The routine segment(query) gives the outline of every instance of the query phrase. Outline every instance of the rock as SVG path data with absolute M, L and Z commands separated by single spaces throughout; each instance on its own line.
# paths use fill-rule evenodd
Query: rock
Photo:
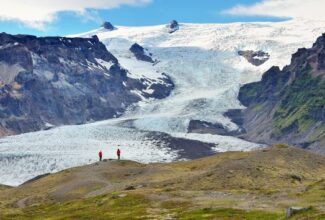
M 286 218 L 288 219 L 294 215 L 305 211 L 307 211 L 311 208 L 294 207 L 290 207 L 286 209 Z
M 130 190 L 135 190 L 137 188 L 133 186 L 129 186 L 124 189 L 129 191 Z
M 303 178 L 297 175 L 293 174 L 289 176 L 291 177 L 290 178 L 295 181 L 302 182 Z
M 146 186 L 142 184 L 140 184 L 135 187 L 137 189 L 144 188 Z
M 175 220 L 177 219 L 170 214 L 167 215 L 167 216 L 162 219 L 165 220 Z
M 127 196 L 127 194 L 119 194 L 118 196 L 119 198 L 123 198 Z
M 91 37 L 97 41 L 99 41 L 99 39 L 97 35 L 94 35 Z
M 144 61 L 147 62 L 154 63 L 154 61 L 151 57 L 151 54 L 146 51 L 148 50 L 146 50 L 141 46 L 138 44 L 136 43 L 131 46 L 130 50 L 138 60 Z
M 191 120 L 188 127 L 188 132 L 190 133 L 209 134 L 228 135 L 228 136 L 237 135 L 241 133 L 241 131 L 237 130 L 232 131 L 225 127 L 220 123 L 213 123 L 197 120 Z
M 128 190 L 132 190 L 139 189 L 144 187 L 146 186 L 141 184 L 139 185 L 133 186 L 133 185 L 126 187 L 125 190 L 130 191 Z
M 176 32 L 178 29 L 179 31 L 179 25 L 177 21 L 176 20 L 172 20 L 170 23 L 170 24 L 167 25 L 168 31 L 170 34 Z
M 117 29 L 109 22 L 105 21 L 102 25 L 101 27 L 105 28 L 106 30 L 110 30 L 111 31 Z
M 115 199 L 123 198 L 127 196 L 127 194 L 121 194 L 117 195 L 114 195 L 110 198 Z
M 45 126 L 44 130 L 49 130 L 55 128 L 55 125 L 49 123 L 45 123 L 45 125 L 43 126 Z
M 238 53 L 239 55 L 244 57 L 250 63 L 256 66 L 259 66 L 263 64 L 267 61 L 269 60 L 270 56 L 268 53 L 261 51 L 257 51 L 247 50 L 245 51 L 238 51 Z

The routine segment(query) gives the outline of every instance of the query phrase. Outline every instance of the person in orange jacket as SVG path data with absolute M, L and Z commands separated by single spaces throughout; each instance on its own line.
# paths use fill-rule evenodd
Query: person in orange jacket
M 103 155 L 102 151 L 99 151 L 98 156 L 99 154 L 99 161 L 102 161 L 102 157 Z
M 117 152 L 118 160 L 120 160 L 120 156 L 121 152 L 120 149 L 117 149 Z

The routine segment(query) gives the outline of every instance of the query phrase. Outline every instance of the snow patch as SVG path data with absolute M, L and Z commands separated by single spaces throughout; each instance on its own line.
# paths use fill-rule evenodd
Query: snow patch
M 107 70 L 108 70 L 115 64 L 112 62 L 108 62 L 101 59 L 95 58 L 96 62 L 102 66 Z

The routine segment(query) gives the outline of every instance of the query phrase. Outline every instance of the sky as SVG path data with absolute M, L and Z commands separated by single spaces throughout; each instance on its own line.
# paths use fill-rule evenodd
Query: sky
M 325 20 L 325 14 L 322 10 L 325 8 L 325 0 L 0 0 L 0 31 L 12 34 L 31 34 L 39 36 L 52 36 L 74 34 L 88 31 L 99 27 L 103 21 L 110 21 L 113 25 L 130 26 L 141 26 L 165 24 L 174 19 L 182 23 L 227 23 L 231 22 L 270 21 L 281 21 L 299 17 L 309 19 Z

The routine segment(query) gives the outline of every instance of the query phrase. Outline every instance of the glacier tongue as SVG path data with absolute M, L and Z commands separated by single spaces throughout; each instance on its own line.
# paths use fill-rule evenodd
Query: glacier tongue
M 235 150 L 250 150 L 261 146 L 261 145 L 244 141 L 238 138 L 208 134 L 198 134 L 186 133 L 190 120 L 198 120 L 215 123 L 220 123 L 232 131 L 238 127 L 222 114 L 229 109 L 243 108 L 237 100 L 237 96 L 240 85 L 260 79 L 262 73 L 274 65 L 283 66 L 289 63 L 291 56 L 298 48 L 311 46 L 315 39 L 325 31 L 325 22 L 319 21 L 293 20 L 279 23 L 245 23 L 223 24 L 180 24 L 179 30 L 172 34 L 167 33 L 165 25 L 149 27 L 118 27 L 113 31 L 107 31 L 100 29 L 74 36 L 83 37 L 97 35 L 113 55 L 117 57 L 122 66 L 129 71 L 130 77 L 137 78 L 145 77 L 158 80 L 162 73 L 169 75 L 175 83 L 175 89 L 169 98 L 161 100 L 144 99 L 135 106 L 131 107 L 121 118 L 77 126 L 65 126 L 49 130 L 8 137 L 0 139 L 0 184 L 17 185 L 40 174 L 58 171 L 67 168 L 97 161 L 97 152 L 102 149 L 106 158 L 114 158 L 117 147 L 121 148 L 123 158 L 144 162 L 170 161 L 180 159 L 179 154 L 184 151 L 190 151 L 185 146 L 173 147 L 158 135 L 164 133 L 169 135 L 168 140 L 175 140 L 174 146 L 180 140 L 200 141 L 191 143 L 198 146 L 196 151 L 202 151 L 203 147 L 208 147 L 204 143 L 212 144 L 211 149 L 216 152 Z M 253 66 L 244 58 L 238 55 L 239 50 L 265 51 L 270 55 L 270 59 L 261 66 Z M 137 60 L 129 49 L 135 42 L 148 50 L 158 62 L 153 64 Z M 157 135 L 157 139 L 153 138 L 153 134 Z
M 122 127 L 112 126 L 106 122 L 100 122 L 91 124 L 76 126 L 64 126 L 50 130 L 23 134 L 21 135 L 7 137 L 0 140 L 0 183 L 8 185 L 18 185 L 36 176 L 46 173 L 59 171 L 68 168 L 95 162 L 97 161 L 97 153 L 102 149 L 104 159 L 112 158 L 116 158 L 116 149 L 120 148 L 122 152 L 122 159 L 128 159 L 147 163 L 155 161 L 158 162 L 168 162 L 177 158 L 176 152 L 170 151 L 165 147 L 163 143 L 158 143 L 154 140 L 148 138 L 148 132 L 139 131 L 135 133 L 132 129 Z

